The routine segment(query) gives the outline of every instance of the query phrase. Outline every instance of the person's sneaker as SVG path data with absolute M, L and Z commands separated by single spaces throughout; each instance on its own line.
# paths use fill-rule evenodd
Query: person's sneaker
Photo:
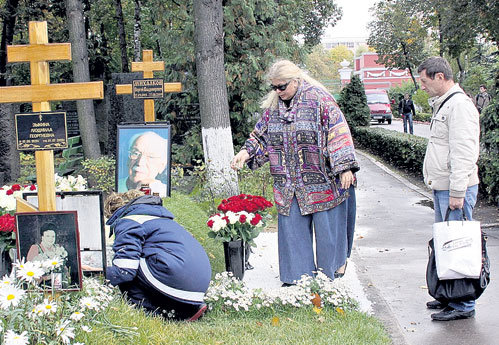
M 186 320 L 186 321 L 190 322 L 198 320 L 205 312 L 207 310 L 207 306 L 206 304 L 202 304 L 196 313 L 190 318 Z
M 282 283 L 281 287 L 290 287 L 296 285 L 294 284 L 286 283 Z
M 426 307 L 429 309 L 442 309 L 446 307 L 448 305 L 436 300 L 434 300 L 426 303 Z
M 451 307 L 447 306 L 440 312 L 432 314 L 431 315 L 432 320 L 439 321 L 448 321 L 460 319 L 465 319 L 469 318 L 474 317 L 475 313 L 474 309 L 470 311 L 459 311 Z

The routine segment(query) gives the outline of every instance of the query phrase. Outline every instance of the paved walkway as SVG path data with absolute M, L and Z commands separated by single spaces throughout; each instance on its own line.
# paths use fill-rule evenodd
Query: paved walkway
M 425 308 L 425 303 L 431 299 L 427 292 L 425 278 L 427 258 L 427 243 L 430 238 L 433 219 L 433 210 L 426 206 L 431 194 L 418 188 L 366 155 L 358 154 L 362 170 L 358 173 L 359 183 L 357 190 L 357 223 L 353 254 L 342 282 L 359 301 L 363 311 L 371 312 L 384 323 L 395 344 L 430 345 L 457 345 L 461 344 L 486 345 L 499 344 L 499 286 L 494 280 L 494 272 L 499 256 L 499 229 L 490 228 L 486 229 L 489 238 L 488 247 L 492 270 L 492 283 L 477 302 L 476 317 L 472 319 L 440 323 L 431 321 L 430 316 L 431 312 Z M 249 259 L 256 269 L 246 272 L 244 280 L 249 287 L 271 289 L 279 288 L 277 253 L 277 233 L 265 233 L 256 238 L 258 247 Z

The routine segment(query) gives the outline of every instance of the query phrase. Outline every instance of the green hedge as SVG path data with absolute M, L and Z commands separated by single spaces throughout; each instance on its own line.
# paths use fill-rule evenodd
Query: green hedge
M 376 127 L 352 127 L 351 130 L 357 147 L 364 149 L 382 158 L 394 166 L 422 177 L 423 162 L 428 139 L 408 134 Z M 485 199 L 489 202 L 499 203 L 499 157 L 490 154 L 482 153 L 478 162 L 480 183 L 480 190 Z

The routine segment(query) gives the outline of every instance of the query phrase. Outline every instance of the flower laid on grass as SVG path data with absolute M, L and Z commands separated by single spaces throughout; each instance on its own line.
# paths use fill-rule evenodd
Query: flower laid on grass
M 261 229 L 264 225 L 264 220 L 262 213 L 273 204 L 262 197 L 244 194 L 240 194 L 223 200 L 218 207 L 219 213 L 213 215 L 207 220 L 207 225 L 210 229 L 207 235 L 211 238 L 225 242 L 237 240 L 242 240 L 251 244 L 253 243 L 253 239 L 257 237 Z
M 348 295 L 348 290 L 346 286 L 338 280 L 330 280 L 326 275 L 321 272 L 317 273 L 316 277 L 311 277 L 305 274 L 294 286 L 264 291 L 260 289 L 251 290 L 240 280 L 233 277 L 231 273 L 227 272 L 217 274 L 211 283 L 205 297 L 205 301 L 208 305 L 210 309 L 220 309 L 228 311 L 238 311 L 256 309 L 281 307 L 303 307 L 310 306 L 314 308 L 318 311 L 325 307 L 336 308 L 338 307 L 354 309 L 356 304 Z

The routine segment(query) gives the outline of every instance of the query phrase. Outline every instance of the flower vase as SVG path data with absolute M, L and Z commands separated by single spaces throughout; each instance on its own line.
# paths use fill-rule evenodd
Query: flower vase
M 242 240 L 233 241 L 223 242 L 224 248 L 225 260 L 226 270 L 233 273 L 234 277 L 242 280 L 244 275 L 245 269 L 245 244 Z

